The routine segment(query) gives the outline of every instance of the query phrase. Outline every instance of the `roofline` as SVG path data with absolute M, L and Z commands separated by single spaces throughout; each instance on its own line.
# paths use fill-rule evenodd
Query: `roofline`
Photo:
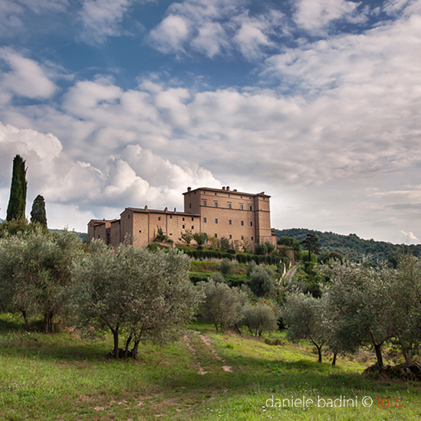
M 195 189 L 189 191 L 189 190 L 181 194 L 185 195 L 185 194 L 201 190 L 204 191 L 218 192 L 231 194 L 240 195 L 257 196 L 270 198 L 271 196 L 264 193 L 265 192 L 257 193 L 258 194 L 243 192 L 239 192 L 236 190 L 231 190 L 228 186 L 228 191 L 226 188 L 220 189 L 204 187 L 200 187 Z

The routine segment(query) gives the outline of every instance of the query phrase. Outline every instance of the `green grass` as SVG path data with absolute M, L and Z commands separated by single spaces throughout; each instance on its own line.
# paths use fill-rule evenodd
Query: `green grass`
M 418 384 L 362 376 L 361 372 L 371 362 L 364 363 L 347 359 L 338 359 L 337 367 L 332 368 L 327 360 L 321 364 L 316 363 L 317 356 L 308 344 L 289 344 L 281 332 L 272 336 L 282 338 L 283 346 L 272 346 L 252 338 L 215 333 L 211 326 L 197 323 L 190 326 L 186 333 L 194 353 L 188 347 L 184 339 L 162 346 L 146 344 L 141 347 L 139 361 L 108 361 L 104 356 L 113 347 L 110 339 L 93 343 L 67 333 L 48 335 L 37 333 L 26 333 L 16 320 L 3 316 L 0 320 L 0 420 L 153 420 L 157 419 L 238 420 L 286 419 L 297 420 L 417 420 L 421 418 L 421 398 Z M 317 403 L 317 399 L 337 399 L 343 396 L 357 401 L 357 407 L 317 407 L 310 405 L 303 411 L 302 406 L 266 407 L 266 400 L 301 398 L 303 396 Z M 378 395 L 388 398 L 403 398 L 402 408 L 377 408 L 376 399 Z M 224 361 L 219 361 L 200 336 L 210 340 L 215 351 Z M 366 396 L 373 398 L 373 407 L 362 408 L 362 399 Z M 198 363 L 206 372 L 205 376 L 198 374 Z M 232 366 L 233 372 L 225 372 L 222 365 Z

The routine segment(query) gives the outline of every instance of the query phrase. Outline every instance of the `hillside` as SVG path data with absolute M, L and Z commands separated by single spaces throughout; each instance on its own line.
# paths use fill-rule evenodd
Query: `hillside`
M 305 238 L 308 233 L 314 234 L 319 238 L 319 242 L 321 246 L 321 252 L 328 252 L 335 251 L 349 258 L 358 259 L 365 255 L 371 255 L 376 258 L 392 259 L 396 254 L 403 253 L 410 253 L 418 257 L 421 257 L 421 245 L 399 245 L 386 242 L 372 240 L 366 240 L 362 239 L 355 234 L 343 235 L 337 234 L 330 232 L 324 232 L 300 228 L 292 228 L 294 229 L 274 230 L 279 238 L 283 236 L 291 237 L 301 242 Z
M 86 242 L 87 240 L 87 233 L 83 233 L 74 231 L 76 235 L 77 234 L 80 237 L 83 242 Z M 49 229 L 50 234 L 51 233 L 64 231 L 60 229 Z

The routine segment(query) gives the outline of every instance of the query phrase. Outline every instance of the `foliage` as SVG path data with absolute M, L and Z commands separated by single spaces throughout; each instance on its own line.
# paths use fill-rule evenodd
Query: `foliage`
M 275 293 L 275 286 L 273 273 L 271 269 L 258 266 L 256 266 L 252 271 L 250 275 L 249 287 L 254 294 L 259 297 L 274 297 Z
M 27 190 L 26 171 L 25 162 L 20 155 L 16 155 L 13 161 L 13 168 L 9 202 L 8 204 L 6 220 L 8 221 L 25 219 L 26 198 Z
M 42 226 L 47 227 L 47 221 L 45 205 L 45 201 L 43 197 L 44 196 L 38 195 L 34 200 L 32 207 L 31 216 L 31 222 L 33 223 L 37 222 L 42 225 Z
M 220 240 L 220 248 L 224 251 L 228 251 L 230 248 L 230 242 L 228 238 L 224 237 L 223 236 Z
M 310 295 L 306 295 L 301 292 L 295 292 L 287 295 L 285 305 L 282 311 L 282 315 L 283 321 L 287 327 L 287 337 L 294 341 L 305 339 L 309 339 L 315 346 L 318 352 L 318 362 L 322 363 L 322 355 L 321 350 L 327 339 L 327 335 L 323 326 L 324 312 L 324 300 L 315 298 Z
M 154 242 L 159 242 L 163 243 L 168 241 L 168 237 L 163 233 L 163 228 L 158 226 L 157 229 L 157 235 L 154 240 Z
M 188 245 L 190 245 L 191 242 L 194 238 L 194 236 L 191 230 L 187 229 L 184 233 L 181 234 L 181 236 L 180 240 L 185 242 Z
M 395 311 L 391 306 L 389 290 L 394 281 L 390 271 L 383 263 L 375 269 L 365 262 L 361 263 L 335 261 L 329 266 L 325 265 L 320 267 L 320 272 L 328 276 L 331 283 L 325 292 L 327 321 L 332 339 L 338 351 L 349 352 L 355 352 L 360 346 L 371 345 L 376 353 L 378 367 L 383 367 L 382 347 L 385 342 L 394 336 L 394 317 Z
M 311 233 L 307 233 L 305 239 L 301 241 L 301 243 L 305 248 L 308 252 L 308 261 L 312 260 L 311 259 L 311 253 L 316 254 L 320 253 L 320 246 L 319 242 L 318 237 Z
M 232 273 L 233 269 L 233 265 L 232 261 L 228 259 L 224 259 L 221 263 L 220 268 L 220 272 L 224 275 L 228 275 Z
M 130 343 L 133 339 L 132 357 L 137 358 L 139 342 L 145 338 L 152 338 L 161 341 L 171 338 L 178 327 L 191 319 L 199 297 L 188 277 L 189 259 L 183 254 L 172 248 L 168 253 L 159 250 L 153 253 L 146 250 L 140 250 L 131 245 L 121 244 L 116 251 L 108 247 L 101 241 L 91 241 L 90 252 L 74 265 L 73 274 L 76 284 L 73 292 L 74 298 L 74 310 L 80 326 L 97 330 L 107 327 L 111 330 L 114 340 L 113 355 L 116 359 L 119 354 L 119 335 L 124 331 L 129 332 L 124 351 L 127 357 Z
M 198 284 L 205 298 L 199 307 L 202 318 L 206 321 L 213 323 L 217 331 L 236 326 L 241 319 L 242 315 L 242 308 L 246 299 L 245 294 L 236 288 L 230 288 L 227 284 L 220 282 L 218 283 L 211 279 L 206 282 L 202 282 Z
M 44 333 L 53 333 L 53 317 L 61 311 L 66 298 L 66 293 L 71 284 L 70 267 L 75 256 L 81 253 L 81 241 L 75 234 L 65 231 L 61 235 L 47 233 L 39 228 L 34 231 L 30 231 L 12 236 L 6 236 L 0 240 L 0 295 L 3 302 L 3 306 L 12 311 L 20 310 L 28 326 L 27 313 L 40 314 L 44 316 Z
M 193 238 L 198 246 L 200 247 L 203 246 L 208 238 L 207 234 L 205 233 L 195 233 L 193 236 Z
M 365 240 L 360 238 L 355 234 L 341 235 L 330 232 L 323 232 L 305 229 L 294 229 L 284 230 L 275 230 L 279 237 L 287 236 L 295 239 L 300 242 L 305 238 L 307 233 L 311 233 L 319 238 L 321 252 L 336 252 L 349 259 L 360 260 L 365 256 L 371 256 L 371 260 L 375 262 L 378 259 L 384 259 L 389 260 L 392 264 L 396 265 L 397 260 L 396 255 L 401 254 L 411 254 L 417 257 L 421 257 L 421 245 L 398 245 L 385 242 L 371 240 Z
M 264 332 L 274 331 L 277 330 L 277 313 L 275 309 L 267 304 L 263 302 L 259 302 L 254 305 L 246 304 L 243 308 L 243 313 L 241 321 L 241 325 L 246 326 L 251 334 L 261 337 Z

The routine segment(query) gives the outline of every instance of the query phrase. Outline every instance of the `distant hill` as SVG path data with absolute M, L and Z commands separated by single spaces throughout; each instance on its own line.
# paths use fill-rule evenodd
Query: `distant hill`
M 81 238 L 83 242 L 86 242 L 87 240 L 87 233 L 76 232 L 75 230 L 75 234 L 76 234 Z M 49 229 L 49 233 L 60 232 L 64 230 L 56 229 Z
M 322 232 L 313 230 L 293 228 L 294 229 L 274 230 L 279 238 L 283 236 L 291 237 L 301 242 L 305 238 L 308 233 L 314 234 L 318 237 L 321 248 L 321 252 L 328 252 L 335 251 L 349 258 L 358 259 L 365 255 L 371 255 L 375 258 L 389 259 L 394 257 L 399 253 L 409 253 L 419 257 L 421 256 L 421 245 L 399 245 L 386 242 L 372 240 L 366 240 L 359 238 L 356 234 L 342 235 L 329 232 Z

